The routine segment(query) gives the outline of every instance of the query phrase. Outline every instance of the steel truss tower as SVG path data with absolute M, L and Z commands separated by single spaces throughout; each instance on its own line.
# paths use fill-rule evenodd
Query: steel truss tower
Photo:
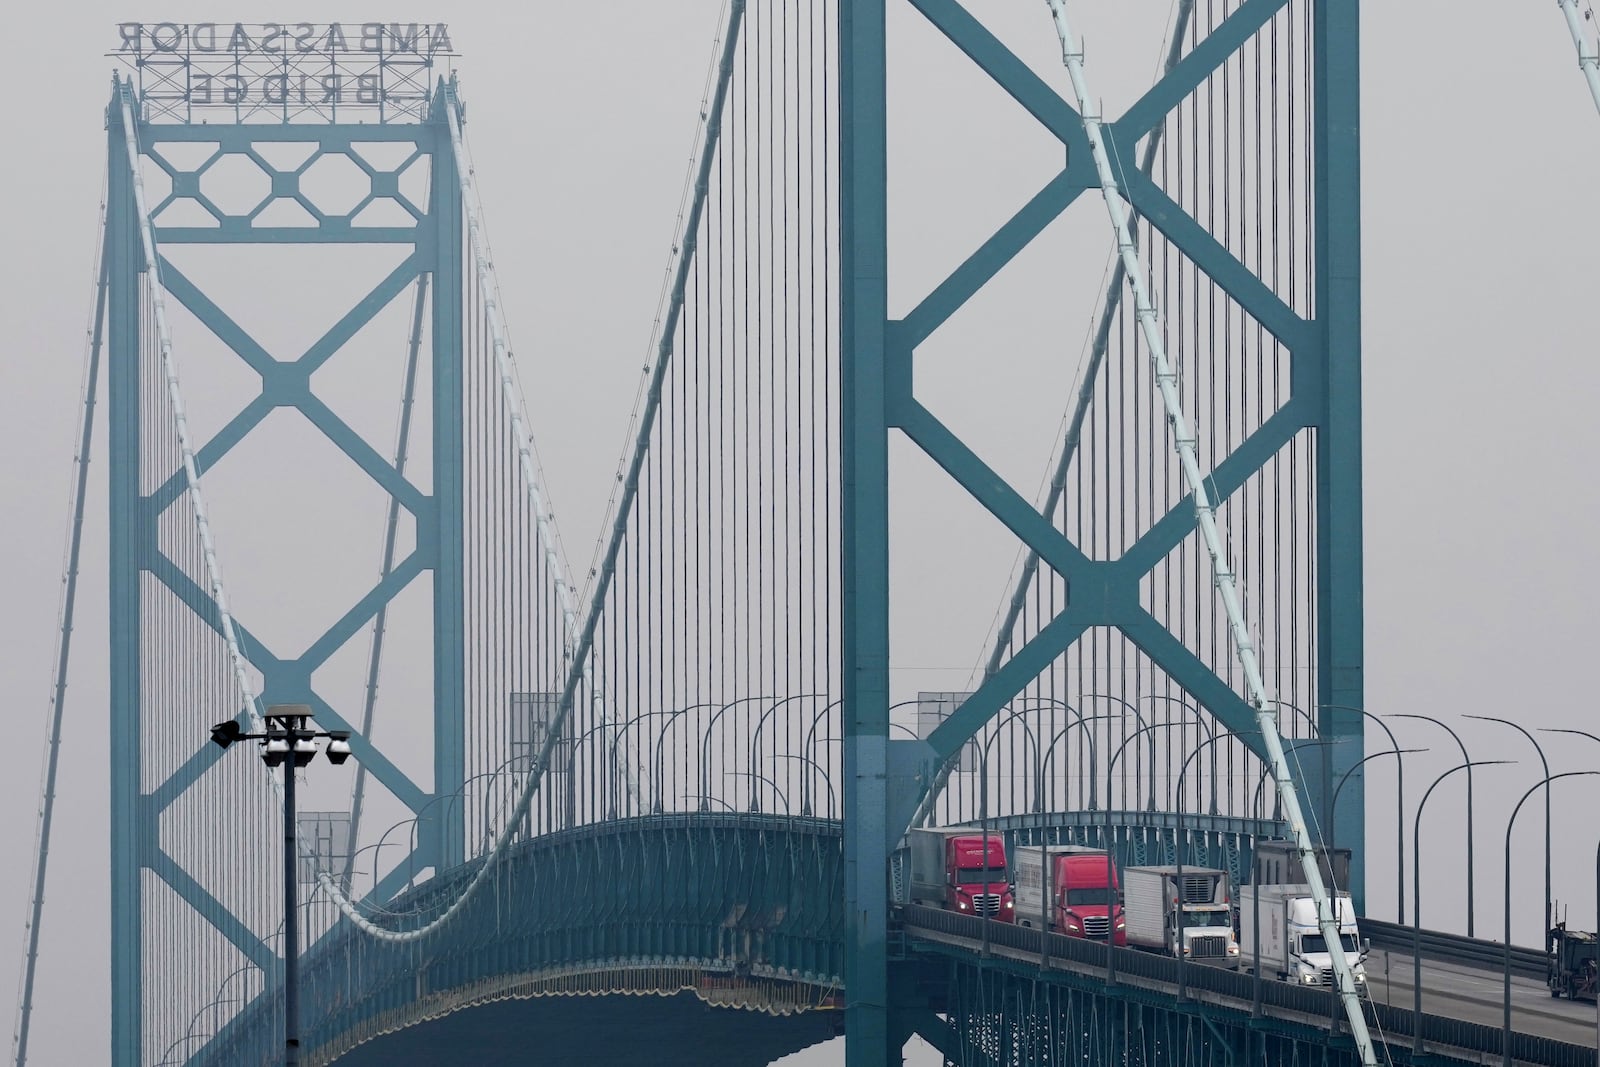
M 847 1034 L 851 1067 L 900 1062 L 898 1050 L 926 1015 L 891 986 L 888 940 L 888 859 L 937 769 L 1044 669 L 1093 627 L 1115 628 L 1228 729 L 1262 753 L 1253 711 L 1241 696 L 1141 604 L 1140 583 L 1195 527 L 1193 503 L 1175 509 L 1114 560 L 1093 560 L 918 401 L 912 384 L 917 348 L 1098 179 L 1080 117 L 1053 85 L 1041 79 L 956 0 L 841 0 L 840 40 L 843 452 L 842 456 Z M 1317 724 L 1328 756 L 1307 786 L 1311 810 L 1327 817 L 1329 785 L 1362 759 L 1363 704 L 1358 23 L 1357 0 L 1243 0 L 1124 114 L 1104 127 L 1109 152 L 1122 160 L 1137 160 L 1139 141 L 1286 8 L 1309 12 L 1312 38 L 1311 314 L 1299 314 L 1154 182 L 1130 167 L 1125 192 L 1134 210 L 1269 333 L 1292 356 L 1291 399 L 1210 472 L 1219 500 L 1226 501 L 1302 430 L 1315 440 L 1315 539 Z M 891 740 L 889 725 L 889 440 L 902 433 L 1069 584 L 1069 603 L 924 741 Z M 888 308 L 887 6 L 907 2 L 1065 147 L 1063 170 L 902 319 L 890 318 Z M 1337 811 L 1336 840 L 1353 849 L 1350 889 L 1361 903 L 1364 809 L 1360 787 Z M 1040 34 L 1052 32 L 1040 4 Z
M 151 470 L 171 459 L 149 453 L 152 390 L 148 311 L 140 288 L 147 285 L 131 168 L 160 169 L 170 177 L 171 195 L 150 205 L 158 254 L 172 246 L 294 244 L 314 250 L 332 245 L 375 244 L 409 248 L 409 254 L 305 352 L 270 352 L 207 296 L 205 277 L 190 278 L 162 256 L 161 281 L 169 297 L 183 306 L 260 379 L 259 394 L 196 452 L 199 474 L 206 474 L 277 408 L 295 409 L 415 520 L 415 546 L 297 657 L 275 654 L 239 620 L 242 650 L 261 675 L 262 704 L 309 704 L 323 728 L 358 730 L 351 742 L 364 769 L 412 813 L 428 816 L 411 862 L 402 862 L 372 896 L 385 900 L 420 868 L 451 868 L 464 860 L 461 806 L 428 804 L 462 789 L 465 746 L 463 656 L 463 207 L 446 112 L 458 106 L 453 80 L 427 94 L 416 114 L 376 122 L 152 122 L 130 83 L 118 82 L 108 111 L 109 447 L 110 530 L 112 1064 L 130 1067 L 144 1062 L 144 1008 L 156 994 L 147 978 L 147 899 L 154 886 L 178 899 L 275 983 L 282 971 L 278 950 L 165 847 L 164 823 L 222 756 L 197 718 L 190 735 L 152 737 L 152 695 L 140 678 L 160 647 L 144 602 L 169 593 L 206 627 L 219 628 L 218 608 L 201 580 L 176 564 L 157 531 L 188 505 L 181 469 Z M 312 685 L 315 671 L 415 581 L 432 582 L 432 781 L 424 788 L 360 734 L 359 716 L 330 705 Z M 427 282 L 430 317 L 425 352 L 431 385 L 431 491 L 425 492 L 390 459 L 379 454 L 317 395 L 312 376 L 377 313 Z M 233 156 L 250 159 L 271 181 L 266 198 L 298 201 L 312 218 L 300 227 L 257 224 L 256 213 L 228 215 L 206 197 L 203 174 Z M 371 194 L 344 214 L 326 213 L 300 190 L 301 177 L 316 160 L 346 158 L 370 179 Z M 366 226 L 351 221 L 374 198 L 402 202 L 400 173 L 420 159 L 429 167 L 426 203 L 405 202 L 413 224 Z M 158 214 L 171 201 L 191 199 L 217 220 L 213 226 L 162 225 Z M 215 832 L 242 852 L 266 845 L 259 826 L 222 826 L 229 813 L 217 811 Z M 313 146 L 307 160 L 291 170 L 273 167 L 259 147 L 281 142 Z M 215 144 L 211 157 L 186 170 L 163 157 L 162 147 L 183 142 Z M 388 170 L 358 155 L 360 145 L 409 145 L 410 157 Z M 124 101 L 131 105 L 140 159 L 131 159 L 125 146 Z M 183 746 L 176 759 L 152 759 L 153 747 Z M 424 307 L 419 293 L 412 337 L 415 352 Z

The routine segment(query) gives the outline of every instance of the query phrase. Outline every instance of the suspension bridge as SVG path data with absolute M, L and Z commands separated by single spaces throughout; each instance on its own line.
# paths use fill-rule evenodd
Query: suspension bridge
M 53 717 L 60 738 L 90 458 L 104 454 L 110 509 L 111 1054 L 115 1067 L 283 1063 L 287 942 L 297 944 L 299 1061 L 320 1064 L 561 1061 L 761 1064 L 843 1034 L 850 1065 L 893 1063 L 914 1034 L 955 1064 L 1594 1063 L 1593 1013 L 1549 996 L 1519 956 L 1515 1027 L 1501 1026 L 1499 977 L 1430 959 L 1401 997 L 1360 990 L 1343 950 L 1324 983 L 1302 986 L 916 903 L 906 892 L 906 830 L 967 825 L 1006 842 L 1108 848 L 1122 864 L 1209 867 L 1251 883 L 1260 840 L 1286 841 L 1338 947 L 1330 891 L 1367 903 L 1365 777 L 1368 725 L 1363 678 L 1359 30 L 1355 0 L 1177 0 L 1153 78 L 1121 114 L 1100 113 L 1096 61 L 1067 0 L 1036 5 L 1058 66 L 1032 67 L 957 0 L 729 0 L 712 50 L 671 260 L 599 543 L 570 558 L 549 495 L 544 467 L 597 442 L 553 439 L 529 414 L 542 359 L 537 320 L 497 280 L 489 224 L 469 146 L 469 88 L 444 25 L 123 25 L 106 117 L 107 179 Z M 960 408 L 918 392 L 918 355 L 1067 214 L 1095 219 L 1093 319 L 1039 494 L 1027 496 L 987 461 Z M 947 40 L 946 61 L 1006 94 L 1056 161 L 1045 180 L 931 284 L 908 295 L 890 224 L 895 32 L 909 20 Z M 1017 557 L 965 689 L 904 692 L 892 671 L 920 654 L 890 579 L 892 555 L 938 534 L 934 505 L 910 500 L 914 460 L 1012 535 Z M 286 774 L 207 739 L 219 722 L 251 730 L 288 705 L 349 740 L 349 766 L 308 765 L 290 862 L 233 828 L 277 827 Z M 303 339 L 286 329 L 261 252 L 356 285 L 356 296 Z M 52 741 L 16 1061 L 26 1062 L 56 767 Z M 350 487 L 344 513 L 308 512 L 269 490 L 328 479 Z M 1581 67 L 1600 101 L 1592 28 L 1564 3 Z M 189 376 L 206 359 L 241 395 L 225 412 Z M 1383 948 L 1411 971 L 1403 905 Z M 1005 352 L 969 352 L 973 380 Z M 278 572 L 311 576 L 273 596 Z M 1349 856 L 1331 885 L 1327 849 Z

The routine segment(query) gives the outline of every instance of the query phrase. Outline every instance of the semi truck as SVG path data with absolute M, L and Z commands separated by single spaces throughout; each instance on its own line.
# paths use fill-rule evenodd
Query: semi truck
M 1593 1001 L 1597 1000 L 1597 982 L 1600 978 L 1600 960 L 1597 956 L 1597 948 L 1600 944 L 1595 933 L 1568 930 L 1562 922 L 1549 931 L 1549 958 L 1547 982 L 1552 996 Z
M 913 828 L 906 833 L 910 875 L 910 898 L 912 902 L 1007 922 L 1014 921 L 1015 906 L 1004 840 L 1000 834 L 969 827 Z
M 1218 869 L 1184 866 L 1125 867 L 1121 872 L 1127 944 L 1147 951 L 1160 952 L 1201 964 L 1237 970 L 1241 952 L 1233 931 L 1228 873 Z
M 1330 948 L 1319 925 L 1315 901 L 1307 884 L 1243 886 L 1239 894 L 1239 927 L 1241 958 L 1246 969 L 1254 969 L 1257 953 L 1255 908 L 1259 905 L 1259 956 L 1261 972 L 1296 984 L 1330 986 L 1334 981 Z M 1333 897 L 1341 944 L 1352 969 L 1358 994 L 1366 990 L 1365 958 L 1366 948 L 1361 939 L 1353 903 L 1348 892 L 1339 890 Z
M 1014 865 L 1016 892 L 1015 922 L 1035 928 L 1047 922 L 1050 928 L 1067 935 L 1126 945 L 1125 923 L 1115 862 L 1105 851 L 1081 846 L 1021 846 L 1015 849 Z M 1045 905 L 1046 873 L 1051 904 Z

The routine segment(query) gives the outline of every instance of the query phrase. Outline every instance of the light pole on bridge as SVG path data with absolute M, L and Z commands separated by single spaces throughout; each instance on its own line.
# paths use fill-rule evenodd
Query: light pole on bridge
M 1117 761 L 1131 743 L 1142 734 L 1182 724 L 1167 722 L 1140 726 L 1124 739 L 1112 755 L 1107 765 L 1107 793 L 1104 814 L 1104 847 L 1109 856 L 1115 857 L 1111 820 L 1114 769 Z M 1114 938 L 1108 938 L 1106 958 L 1106 985 L 1113 988 L 1116 984 L 1115 953 Z
M 1427 801 L 1434 789 L 1453 773 L 1463 770 L 1471 771 L 1472 766 L 1501 765 L 1515 762 L 1504 760 L 1476 761 L 1468 760 L 1440 774 L 1424 793 L 1415 814 L 1413 830 L 1413 1002 L 1413 1052 L 1417 1057 L 1423 1052 L 1421 995 L 1422 991 L 1420 937 L 1420 822 Z
M 1475 897 L 1474 886 L 1474 857 L 1473 780 L 1471 768 L 1476 765 L 1456 731 L 1438 718 L 1417 713 L 1391 713 L 1388 717 L 1416 719 L 1430 722 L 1445 730 L 1453 739 L 1462 753 L 1463 767 L 1467 770 L 1466 785 L 1467 800 L 1466 809 L 1467 920 L 1467 936 L 1474 936 Z M 1416 866 L 1416 842 L 1413 840 L 1414 850 L 1412 879 L 1414 890 L 1419 876 Z
M 298 1015 L 298 859 L 296 845 L 295 770 L 309 764 L 317 753 L 316 739 L 328 738 L 327 757 L 336 766 L 350 758 L 349 731 L 317 731 L 310 726 L 311 710 L 305 705 L 275 705 L 267 708 L 264 734 L 246 734 L 236 719 L 218 723 L 211 728 L 211 740 L 224 750 L 242 739 L 263 741 L 261 755 L 268 768 L 283 767 L 284 917 L 284 1027 L 285 1067 L 297 1067 L 299 1060 Z
M 1586 770 L 1549 774 L 1526 791 L 1514 807 L 1507 824 L 1505 852 L 1503 960 L 1503 1014 L 1502 1037 L 1502 1067 L 1512 1067 L 1511 1035 L 1511 846 L 1514 824 L 1522 806 L 1533 793 L 1543 788 L 1548 802 L 1550 784 L 1556 780 L 1577 776 L 1600 775 L 1600 771 Z M 1545 927 L 1541 934 L 1549 951 L 1549 915 L 1547 910 Z
M 1501 717 L 1478 715 L 1464 715 L 1465 718 L 1498 723 L 1512 728 L 1523 734 L 1534 747 L 1539 758 L 1544 775 L 1544 899 L 1543 930 L 1547 933 L 1552 924 L 1551 851 L 1551 810 L 1549 782 L 1553 779 L 1542 747 L 1529 731 L 1516 722 Z

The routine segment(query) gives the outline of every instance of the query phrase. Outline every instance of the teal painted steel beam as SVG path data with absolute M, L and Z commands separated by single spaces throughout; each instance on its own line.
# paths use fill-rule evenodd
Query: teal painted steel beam
M 1214 502 L 1222 503 L 1235 493 L 1308 424 L 1306 416 L 1309 407 L 1294 396 L 1235 448 L 1224 461 L 1216 466 L 1207 481 Z M 1192 494 L 1188 494 L 1147 529 L 1119 558 L 1119 566 L 1127 569 L 1135 580 L 1146 574 L 1196 530 L 1197 524 Z
M 276 405 L 264 396 L 257 396 L 195 453 L 196 471 L 202 476 L 218 462 L 273 411 Z M 185 493 L 188 487 L 185 473 L 180 467 L 147 498 L 146 505 L 156 515 L 161 514 Z
M 1364 567 L 1362 495 L 1359 13 L 1357 0 L 1314 0 L 1314 219 L 1316 323 L 1323 355 L 1324 400 L 1317 437 L 1318 722 L 1320 735 L 1335 742 L 1324 750 L 1326 775 L 1321 784 L 1323 826 L 1338 845 L 1351 847 L 1350 889 L 1358 911 L 1364 908 L 1365 783 L 1358 781 L 1339 810 L 1336 826 L 1326 822 L 1332 784 L 1363 759 L 1365 717 L 1354 709 L 1364 708 Z
M 1286 5 L 1289 0 L 1245 0 L 1115 122 L 1118 142 L 1131 145 L 1164 120 L 1165 116 L 1204 82 Z
M 1124 190 L 1137 211 L 1225 291 L 1248 314 L 1293 353 L 1308 339 L 1311 332 L 1310 324 L 1298 315 L 1269 287 L 1148 177 L 1134 169 L 1126 172 Z M 1114 145 L 1113 152 L 1130 150 L 1133 146 L 1114 137 L 1114 131 L 1108 128 L 1105 132 Z
M 999 40 L 956 0 L 910 0 L 913 5 L 1000 88 L 1015 100 L 1068 148 L 1069 157 L 1087 158 L 1088 144 L 1076 109 Z
M 326 244 L 407 244 L 425 246 L 430 242 L 423 227 L 337 227 L 333 226 L 277 227 L 255 227 L 244 218 L 228 218 L 215 227 L 154 226 L 156 239 L 164 246 L 192 244 L 231 244 L 235 245 L 270 244 L 315 245 Z
M 887 926 L 889 897 L 888 858 L 904 827 L 888 826 L 889 643 L 888 398 L 887 385 L 887 69 L 885 0 L 843 0 L 839 13 L 839 205 L 841 297 L 841 573 L 844 860 L 846 1064 L 850 1067 L 885 1067 L 900 1060 L 890 1034 Z
M 309 680 L 314 670 L 302 661 L 285 661 L 276 656 L 236 622 L 238 638 L 248 660 L 263 673 L 263 703 L 307 703 L 313 706 L 314 715 L 325 728 L 348 729 L 349 725 L 336 710 L 312 690 Z M 413 812 L 419 811 L 429 797 L 365 737 L 353 733 L 349 740 L 355 756 L 380 783 Z M 220 616 L 210 595 L 162 553 L 156 555 L 147 571 L 215 632 L 221 634 Z M 170 797 L 163 804 L 163 808 L 176 797 Z
M 1092 624 L 1084 620 L 1082 612 L 1069 607 L 1049 622 L 1006 662 L 987 677 L 980 687 L 928 736 L 927 740 L 941 760 L 949 760 L 991 718 L 1077 640 Z
M 464 240 L 461 186 L 452 151 L 433 152 L 430 207 L 434 244 L 434 290 L 431 322 L 433 410 L 432 474 L 433 482 L 432 516 L 417 515 L 419 532 L 424 525 L 432 528 L 435 547 L 433 574 L 434 691 L 433 790 L 437 795 L 452 795 L 464 786 L 466 755 L 464 480 Z M 436 823 L 435 856 L 442 866 L 454 866 L 465 860 L 465 815 L 458 810 L 454 820 L 442 816 Z M 443 144 L 449 141 L 443 108 L 459 108 L 453 85 L 441 81 L 427 129 Z M 392 472 L 393 468 L 373 451 L 371 459 Z
M 308 378 L 398 296 L 409 289 L 422 270 L 423 258 L 420 252 L 415 252 L 399 264 L 348 311 L 296 361 L 296 366 Z
M 1156 619 L 1141 609 L 1139 618 L 1118 624 L 1118 628 L 1158 666 L 1258 756 L 1264 758 L 1265 749 L 1256 720 L 1256 712 L 1237 692 L 1232 685 L 1224 681 Z
M 169 293 L 254 371 L 264 377 L 272 373 L 276 365 L 273 357 L 199 288 L 188 276 L 163 255 L 159 258 L 163 283 Z
M 420 525 L 429 519 L 429 506 L 439 507 L 439 513 L 432 518 L 435 523 L 444 524 L 451 517 L 461 519 L 459 472 L 453 482 L 447 474 L 443 483 L 435 471 L 435 495 L 431 500 L 316 396 L 307 394 L 293 405 L 355 464 L 414 515 Z M 460 438 L 461 418 L 458 411 L 455 418 L 445 420 Z M 445 340 L 447 348 L 453 343 L 456 349 L 456 376 L 459 377 L 459 340 L 452 342 Z M 455 494 L 453 501 L 441 492 L 441 486 Z M 454 386 L 458 407 L 460 386 L 457 381 Z
M 279 958 L 252 931 L 201 885 L 174 859 L 158 847 L 148 865 L 153 873 L 242 954 L 266 974 L 274 974 L 278 968 Z
M 313 643 L 300 658 L 300 663 L 309 672 L 313 672 L 324 663 L 409 585 L 412 580 L 427 570 L 427 553 L 418 548 L 386 574 L 355 604 Z
M 933 333 L 1074 202 L 1084 189 L 1078 175 L 1069 168 L 1056 175 L 1015 214 L 901 320 L 902 342 L 913 349 Z
M 143 797 L 150 818 L 157 818 L 180 796 L 222 758 L 225 750 L 206 740 L 154 790 Z M 247 723 L 240 721 L 241 727 L 248 729 Z
M 978 502 L 1056 571 L 1069 579 L 1086 573 L 1096 565 L 1048 519 L 1042 515 L 921 404 L 911 398 L 893 405 L 901 430 Z
M 140 303 L 141 253 L 132 188 L 132 165 L 125 147 L 118 83 L 108 110 L 107 253 L 109 287 L 108 370 L 109 600 L 109 664 L 111 1027 L 109 1060 L 113 1067 L 140 1067 L 142 1039 L 142 869 L 145 859 L 140 794 L 142 776 L 140 627 L 141 611 L 140 569 L 145 537 L 141 502 Z

